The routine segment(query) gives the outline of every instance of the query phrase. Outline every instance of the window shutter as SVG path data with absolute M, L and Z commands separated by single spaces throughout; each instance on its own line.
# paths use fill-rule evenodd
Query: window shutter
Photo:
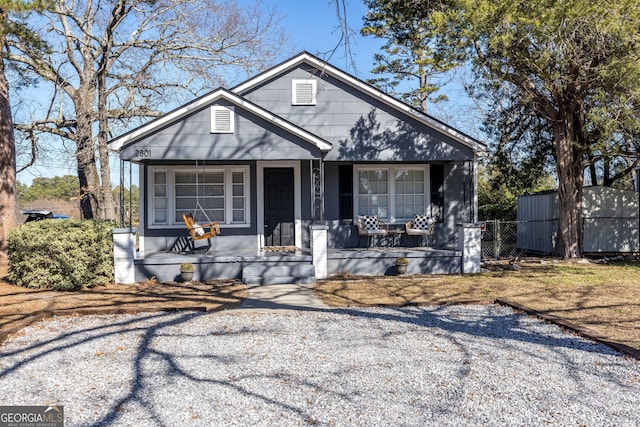
M 317 80 L 293 80 L 292 85 L 292 105 L 316 105 Z
M 211 133 L 233 133 L 234 129 L 234 112 L 232 107 L 212 106 L 211 109 Z

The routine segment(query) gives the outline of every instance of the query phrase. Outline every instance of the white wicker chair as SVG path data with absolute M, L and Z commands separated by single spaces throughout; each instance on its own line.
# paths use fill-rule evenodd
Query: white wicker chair
M 419 246 L 423 246 L 425 237 L 427 241 L 427 247 L 431 247 L 431 238 L 434 234 L 437 221 L 433 218 L 428 218 L 428 224 L 425 224 L 424 221 L 417 221 L 415 216 L 413 220 L 410 221 L 405 224 L 406 235 L 417 236 Z
M 388 232 L 388 228 L 387 224 L 378 220 L 377 216 L 358 216 L 356 223 L 360 239 L 364 236 L 367 240 L 367 247 L 371 247 L 371 240 L 376 237 L 386 236 Z M 359 244 L 360 247 L 360 241 Z

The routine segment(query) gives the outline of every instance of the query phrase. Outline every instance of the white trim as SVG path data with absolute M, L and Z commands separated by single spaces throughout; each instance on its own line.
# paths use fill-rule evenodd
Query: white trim
M 301 183 L 301 170 L 300 161 L 256 161 L 257 173 L 257 192 L 257 218 L 258 250 L 262 250 L 265 244 L 264 221 L 264 168 L 293 168 L 294 172 L 294 243 L 297 248 L 301 248 L 302 244 Z
M 139 207 L 138 214 L 139 218 L 138 235 L 138 255 L 144 254 L 145 246 L 145 230 L 146 208 L 147 204 L 144 197 L 139 197 Z M 139 196 L 148 194 L 148 190 L 146 187 L 145 178 L 147 171 L 145 166 L 139 167 Z
M 153 168 L 149 168 L 149 178 L 148 176 L 150 198 L 149 199 L 149 226 L 167 226 L 172 225 L 171 217 L 172 215 L 175 196 L 172 196 L 173 191 L 171 187 L 170 173 L 167 167 L 157 167 Z M 155 224 L 156 212 L 155 177 L 155 173 L 165 173 L 165 197 L 167 201 L 165 208 L 167 217 L 166 223 Z
M 387 191 L 388 201 L 388 218 L 382 218 L 380 219 L 393 224 L 398 220 L 395 215 L 395 172 L 399 170 L 419 170 L 424 172 L 424 213 L 431 215 L 430 209 L 431 203 L 430 197 L 431 193 L 430 188 L 431 184 L 430 175 L 430 164 L 425 164 L 355 164 L 353 167 L 353 217 L 355 221 L 359 214 L 359 171 L 384 170 L 388 172 L 388 187 Z M 409 218 L 401 218 L 398 223 L 404 223 Z
M 313 78 L 306 79 L 293 79 L 291 87 L 291 101 L 292 105 L 299 106 L 315 106 L 317 103 L 317 79 Z M 311 85 L 311 98 L 309 102 L 300 102 L 298 99 L 298 85 Z
M 148 203 L 149 209 L 147 213 L 149 220 L 148 229 L 174 229 L 184 227 L 183 219 L 175 217 L 176 206 L 175 181 L 175 174 L 180 172 L 195 173 L 201 173 L 220 172 L 224 173 L 224 199 L 225 221 L 221 221 L 217 218 L 209 218 L 213 221 L 218 221 L 220 228 L 249 228 L 251 225 L 251 200 L 250 183 L 251 181 L 249 165 L 220 165 L 204 166 L 195 171 L 193 167 L 182 165 L 177 166 L 151 166 L 147 167 L 148 189 Z M 153 188 L 154 186 L 154 179 L 153 174 L 156 172 L 165 172 L 167 184 L 167 224 L 154 224 L 155 213 Z M 232 172 L 244 172 L 245 223 L 233 223 L 233 213 Z
M 472 177 L 474 184 L 474 196 L 473 205 L 474 213 L 473 222 L 478 224 L 478 178 L 477 180 L 478 172 L 478 156 L 474 154 L 474 159 L 473 163 L 474 167 L 474 173 Z
M 218 89 L 182 107 L 177 109 L 131 131 L 113 139 L 108 145 L 110 150 L 119 152 L 123 146 L 149 135 L 162 127 L 174 122 L 196 110 L 203 108 L 218 100 L 223 99 L 230 102 L 239 107 L 254 114 L 287 131 L 316 146 L 322 151 L 328 151 L 332 149 L 332 144 L 321 138 L 242 98 L 241 96 L 223 89 Z
M 232 89 L 232 92 L 240 94 L 276 76 L 281 73 L 302 63 L 307 63 L 320 71 L 324 74 L 328 74 L 361 91 L 408 115 L 426 125 L 447 135 L 457 141 L 471 148 L 476 151 L 486 151 L 486 147 L 482 144 L 475 140 L 415 109 L 409 105 L 393 97 L 333 66 L 306 52 L 304 52 L 296 56 L 263 73 L 248 80 Z
M 211 116 L 211 128 L 210 133 L 227 133 L 231 134 L 234 133 L 235 127 L 235 120 L 234 107 L 215 105 L 210 106 Z M 224 113 L 229 113 L 229 121 L 228 128 L 225 129 L 217 127 L 217 115 Z

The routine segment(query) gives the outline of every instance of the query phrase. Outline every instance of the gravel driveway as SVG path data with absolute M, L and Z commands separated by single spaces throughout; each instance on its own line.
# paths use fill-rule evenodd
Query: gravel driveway
M 608 349 L 501 306 L 452 306 L 283 312 L 166 313 L 58 318 L 33 325 L 0 346 L 0 405 L 64 404 L 65 425 L 234 425 L 425 426 L 493 425 L 640 426 L 640 363 Z

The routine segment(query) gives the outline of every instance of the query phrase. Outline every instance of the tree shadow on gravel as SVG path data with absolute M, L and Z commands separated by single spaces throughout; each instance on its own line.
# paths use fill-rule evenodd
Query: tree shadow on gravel
M 310 378 L 300 376 L 281 378 L 272 373 L 254 374 L 249 373 L 231 378 L 215 377 L 214 371 L 229 364 L 240 365 L 246 362 L 245 355 L 235 354 L 225 358 L 212 351 L 205 354 L 191 354 L 188 347 L 174 346 L 162 348 L 157 340 L 177 338 L 201 339 L 230 338 L 236 335 L 250 335 L 267 340 L 279 331 L 260 319 L 271 313 L 235 311 L 232 316 L 249 316 L 260 321 L 239 329 L 227 329 L 216 322 L 223 313 L 205 313 L 197 312 L 144 314 L 113 321 L 105 320 L 105 324 L 63 332 L 51 339 L 27 345 L 17 350 L 4 349 L 0 353 L 4 362 L 0 364 L 0 386 L 14 373 L 31 365 L 48 356 L 70 352 L 70 361 L 89 343 L 111 337 L 123 337 L 128 334 L 136 335 L 134 354 L 131 362 L 132 380 L 128 382 L 125 390 L 112 390 L 113 400 L 108 403 L 109 409 L 97 419 L 91 421 L 91 425 L 108 425 L 128 423 L 127 414 L 133 405 L 142 407 L 148 424 L 170 425 L 162 411 L 173 402 L 166 401 L 161 405 L 152 397 L 156 386 L 169 388 L 179 379 L 193 386 L 205 384 L 212 387 L 222 387 L 225 392 L 257 400 L 311 424 L 323 424 L 303 405 L 252 387 L 250 381 L 266 381 L 289 382 L 291 388 L 316 390 L 335 399 L 348 402 L 353 398 L 328 384 L 315 382 Z M 318 328 L 325 322 L 335 321 L 332 315 L 345 316 L 372 325 L 390 322 L 425 331 L 425 340 L 447 339 L 456 353 L 450 355 L 460 361 L 455 370 L 455 376 L 460 382 L 454 386 L 458 389 L 446 403 L 422 408 L 445 416 L 454 406 L 464 404 L 465 392 L 472 371 L 478 359 L 491 358 L 490 350 L 481 355 L 467 344 L 470 339 L 483 338 L 490 340 L 490 344 L 513 352 L 516 357 L 530 359 L 530 363 L 544 366 L 550 358 L 567 366 L 566 373 L 577 393 L 581 391 L 582 379 L 579 371 L 583 369 L 564 348 L 609 355 L 615 353 L 603 346 L 586 344 L 581 339 L 569 334 L 542 335 L 534 328 L 523 325 L 523 316 L 492 309 L 481 315 L 466 315 L 464 309 L 451 314 L 450 307 L 400 307 L 380 309 L 332 309 L 302 310 L 298 307 L 281 304 L 279 309 L 299 309 L 292 316 L 306 312 L 320 314 L 309 327 Z M 379 333 L 381 345 L 393 345 L 393 336 L 381 326 Z M 193 332 L 189 328 L 189 322 L 206 322 L 206 328 Z M 203 362 L 210 366 L 209 370 L 195 371 L 193 366 Z M 524 350 L 516 343 L 533 343 L 531 350 Z M 151 377 L 162 374 L 161 384 L 154 384 Z M 603 380 L 616 381 L 615 377 L 603 374 Z M 64 398 L 51 398 L 64 406 Z M 79 409 L 70 407 L 67 417 Z M 357 342 L 344 345 L 354 345 L 353 351 L 358 352 Z M 69 417 L 69 424 L 79 424 Z M 632 387 L 628 384 L 618 383 L 619 386 Z M 344 365 L 345 375 L 350 367 Z M 428 405 L 417 402 L 415 406 Z

